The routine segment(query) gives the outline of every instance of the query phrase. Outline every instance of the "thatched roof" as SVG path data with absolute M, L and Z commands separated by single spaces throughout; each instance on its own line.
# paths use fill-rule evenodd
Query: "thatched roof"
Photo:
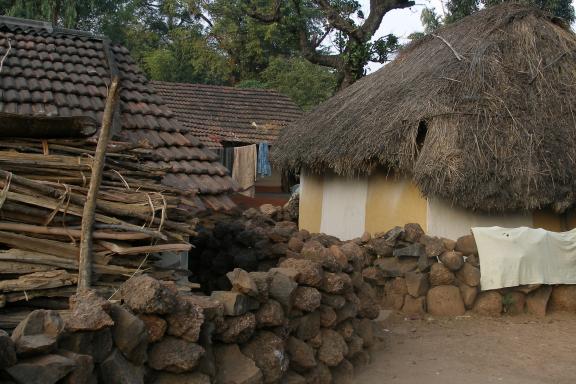
M 486 9 L 442 29 L 411 44 L 393 62 L 342 91 L 281 133 L 273 155 L 275 163 L 285 168 L 304 168 L 320 173 L 330 170 L 342 175 L 367 174 L 379 167 L 410 176 L 425 196 L 442 197 L 461 207 L 490 211 L 534 209 L 552 205 L 560 212 L 576 202 L 576 118 L 576 37 L 562 21 L 542 11 L 516 4 L 505 4 Z

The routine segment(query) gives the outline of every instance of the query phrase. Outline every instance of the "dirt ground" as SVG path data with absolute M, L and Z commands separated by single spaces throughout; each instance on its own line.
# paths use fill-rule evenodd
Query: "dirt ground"
M 527 316 L 493 319 L 470 316 L 446 320 L 432 319 L 410 320 L 398 315 L 392 314 L 381 323 L 385 333 L 385 341 L 373 354 L 371 364 L 357 372 L 355 380 L 357 384 L 374 384 L 378 383 L 393 384 L 483 384 L 487 383 L 522 384 L 576 384 L 576 316 L 572 314 L 554 314 L 542 319 Z

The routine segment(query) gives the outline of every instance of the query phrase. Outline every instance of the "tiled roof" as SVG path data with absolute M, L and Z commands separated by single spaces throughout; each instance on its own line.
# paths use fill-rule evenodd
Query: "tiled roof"
M 290 98 L 272 90 L 260 89 L 250 89 L 183 83 L 175 83 L 151 81 L 155 88 L 184 125 L 193 132 L 207 145 L 213 147 L 218 147 L 220 142 L 228 141 L 232 142 L 255 143 L 266 141 L 273 143 L 284 126 L 300 118 L 303 112 Z
M 170 170 L 163 183 L 198 193 L 202 201 L 198 201 L 199 208 L 203 210 L 207 206 L 213 209 L 230 208 L 234 205 L 226 194 L 234 189 L 234 183 L 218 160 L 218 156 L 203 145 L 193 132 L 182 125 L 151 86 L 144 75 L 135 64 L 125 47 L 118 45 L 109 45 L 107 40 L 83 32 L 54 28 L 45 23 L 0 16 L 0 59 L 5 56 L 0 75 L 0 113 L 27 116 L 70 117 L 75 116 L 90 117 L 99 123 L 102 117 L 111 70 L 116 64 L 121 80 L 120 89 L 119 126 L 116 138 L 148 146 L 155 149 L 149 165 Z

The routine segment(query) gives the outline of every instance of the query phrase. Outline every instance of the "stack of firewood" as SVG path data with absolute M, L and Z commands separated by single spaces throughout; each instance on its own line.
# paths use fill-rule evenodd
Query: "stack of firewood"
M 0 308 L 11 303 L 36 300 L 46 302 L 49 297 L 66 297 L 75 292 L 78 274 L 82 214 L 89 187 L 95 144 L 89 141 L 61 141 L 20 140 L 0 142 Z M 177 279 L 183 276 L 176 271 L 159 269 L 153 262 L 165 252 L 184 252 L 189 250 L 188 236 L 194 235 L 194 193 L 160 185 L 164 172 L 150 169 L 138 161 L 150 155 L 145 149 L 132 147 L 123 143 L 109 143 L 100 191 L 98 195 L 93 236 L 94 240 L 92 268 L 94 287 L 110 293 L 127 278 L 143 271 L 164 279 Z

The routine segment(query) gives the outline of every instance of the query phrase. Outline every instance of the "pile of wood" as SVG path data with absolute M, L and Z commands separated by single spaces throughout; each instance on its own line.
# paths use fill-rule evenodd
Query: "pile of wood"
M 91 170 L 96 144 L 88 140 L 20 140 L 0 142 L 0 307 L 23 301 L 33 304 L 35 299 L 41 306 L 54 306 L 55 298 L 65 298 L 75 292 L 78 275 L 82 215 L 90 184 Z M 93 285 L 105 294 L 111 293 L 126 279 L 143 270 L 161 279 L 178 279 L 176 270 L 161 270 L 152 264 L 164 252 L 181 252 L 189 250 L 188 236 L 194 235 L 194 191 L 184 191 L 160 185 L 164 172 L 148 168 L 140 162 L 151 154 L 141 148 L 134 148 L 125 143 L 109 142 L 100 190 L 97 196 L 92 255 Z

